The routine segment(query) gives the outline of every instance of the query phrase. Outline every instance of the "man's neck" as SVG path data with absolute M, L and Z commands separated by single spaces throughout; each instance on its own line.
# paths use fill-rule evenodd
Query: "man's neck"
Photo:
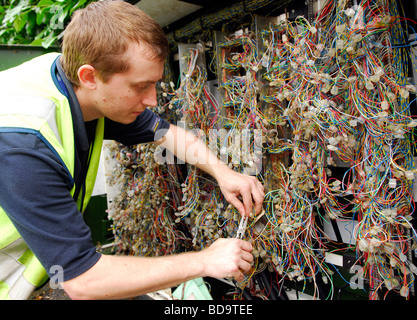
M 83 116 L 85 122 L 91 121 L 100 118 L 101 116 L 96 110 L 94 106 L 95 105 L 93 95 L 88 91 L 84 89 L 84 90 L 80 87 L 78 87 L 74 89 L 75 93 L 79 102 L 80 106 Z

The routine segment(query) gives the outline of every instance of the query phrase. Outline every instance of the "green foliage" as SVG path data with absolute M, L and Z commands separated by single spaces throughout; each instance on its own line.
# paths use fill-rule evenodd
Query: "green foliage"
M 46 0 L 0 0 L 0 19 L 1 23 L 0 30 L 0 44 L 24 44 L 42 46 L 45 48 L 58 44 L 63 35 L 64 28 L 70 19 L 72 14 L 75 10 L 86 6 L 92 0 L 60 0 L 56 1 Z

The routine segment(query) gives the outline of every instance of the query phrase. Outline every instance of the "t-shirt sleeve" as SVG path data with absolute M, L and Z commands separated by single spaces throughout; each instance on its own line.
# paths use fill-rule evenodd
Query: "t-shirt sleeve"
M 69 192 L 72 186 L 65 167 L 44 143 L 33 134 L 15 133 L 1 133 L 0 138 L 0 205 L 5 211 L 26 243 L 41 263 L 49 275 L 52 266 L 62 266 L 64 281 L 71 279 L 83 273 L 89 269 L 98 261 L 101 256 L 97 251 L 91 240 L 91 233 Z
M 137 117 L 135 121 L 129 124 L 124 124 L 118 123 L 106 118 L 105 121 L 105 130 L 104 139 L 115 140 L 125 145 L 133 145 L 137 144 L 156 141 L 162 138 L 166 133 L 170 125 L 167 121 L 156 114 L 149 109 L 147 109 Z

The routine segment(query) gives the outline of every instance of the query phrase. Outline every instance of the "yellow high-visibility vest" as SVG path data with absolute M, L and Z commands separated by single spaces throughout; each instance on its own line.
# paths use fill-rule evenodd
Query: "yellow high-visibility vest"
M 67 170 L 69 177 L 73 182 L 74 172 L 74 157 L 75 153 L 73 123 L 71 111 L 67 97 L 59 91 L 53 80 L 51 73 L 53 64 L 58 57 L 59 53 L 51 53 L 33 59 L 19 66 L 0 72 L 0 132 L 30 133 L 41 139 L 61 161 Z M 4 210 L 0 206 L 0 299 L 26 299 L 30 297 L 35 289 L 48 279 L 46 271 L 21 237 Z M 77 201 L 78 208 L 86 208 L 93 190 L 98 168 L 104 133 L 104 118 L 98 120 L 95 139 L 90 151 L 91 159 L 86 177 L 84 197 L 79 197 Z M 75 189 L 75 184 L 70 192 L 73 196 Z

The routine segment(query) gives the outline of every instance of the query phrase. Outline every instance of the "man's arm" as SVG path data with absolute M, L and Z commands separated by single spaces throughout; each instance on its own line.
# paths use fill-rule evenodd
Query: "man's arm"
M 234 277 L 238 282 L 244 279 L 243 273 L 249 272 L 253 258 L 251 253 L 252 247 L 250 243 L 237 239 L 218 239 L 208 248 L 199 252 L 191 252 L 161 257 L 146 257 L 103 255 L 97 263 L 91 269 L 77 277 L 62 283 L 64 289 L 72 299 L 119 299 L 136 296 L 175 286 L 194 278 L 201 277 L 207 277 L 221 278 Z
M 103 255 L 100 259 L 91 269 L 77 277 L 63 283 L 63 287 L 73 299 L 91 299 L 120 298 L 131 297 L 162 289 L 168 288 L 198 277 L 229 278 L 233 277 L 238 281 L 245 279 L 243 274 L 249 272 L 253 260 L 251 243 L 237 239 L 218 239 L 211 246 L 204 250 L 160 257 L 109 256 Z M 194 135 L 172 124 L 164 137 L 156 143 L 172 152 L 179 158 L 198 167 L 212 176 L 217 180 L 226 200 L 237 208 L 242 215 L 249 215 L 252 211 L 254 202 L 256 212 L 261 212 L 264 194 L 264 188 L 256 178 L 235 172 L 222 162 L 209 150 L 205 144 Z
M 259 213 L 262 209 L 264 194 L 264 187 L 255 177 L 242 174 L 232 170 L 225 164 L 197 137 L 192 133 L 181 128 L 171 124 L 169 130 L 163 137 L 155 143 L 169 150 L 179 158 L 184 161 L 195 166 L 209 174 L 216 179 L 223 194 L 226 200 L 236 208 L 242 216 L 251 214 L 254 206 L 255 212 Z

